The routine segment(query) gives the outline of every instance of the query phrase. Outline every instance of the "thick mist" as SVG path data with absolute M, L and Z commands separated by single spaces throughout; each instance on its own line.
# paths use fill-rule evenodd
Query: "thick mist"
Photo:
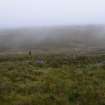
M 105 48 L 105 26 L 103 25 L 86 25 L 82 26 L 61 26 L 45 27 L 41 27 L 25 28 L 2 30 L 0 32 L 0 51 L 4 51 L 15 50 L 27 50 L 31 49 L 35 51 L 38 50 L 46 51 L 46 52 L 50 50 L 51 51 L 56 51 L 65 50 L 70 51 L 73 49 L 79 49 L 84 50 L 88 49 Z

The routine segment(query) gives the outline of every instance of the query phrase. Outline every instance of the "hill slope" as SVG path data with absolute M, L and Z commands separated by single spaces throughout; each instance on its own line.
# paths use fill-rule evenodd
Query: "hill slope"
M 104 43 L 105 45 L 105 26 L 91 25 L 87 25 L 89 26 L 71 26 L 53 27 L 49 27 L 31 28 L 18 29 L 12 30 L 4 30 L 0 31 L 0 48 L 1 50 L 18 49 L 39 49 L 43 50 L 44 49 L 48 49 L 46 50 L 52 49 L 52 50 L 56 48 L 59 49 L 63 49 L 78 48 L 82 49 L 93 48 L 105 48 Z

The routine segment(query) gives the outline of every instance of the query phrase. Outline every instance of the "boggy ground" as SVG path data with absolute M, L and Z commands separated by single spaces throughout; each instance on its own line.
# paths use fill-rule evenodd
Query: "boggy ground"
M 10 56 L 6 55 L 4 56 L 0 56 L 0 105 L 105 105 L 105 64 L 104 66 L 105 55 L 89 56 L 82 56 L 74 57 L 67 55 L 52 55 L 48 54 L 46 55 L 36 55 L 32 56 L 24 55 L 16 55 Z M 37 60 L 41 60 L 44 62 L 42 63 L 37 63 Z

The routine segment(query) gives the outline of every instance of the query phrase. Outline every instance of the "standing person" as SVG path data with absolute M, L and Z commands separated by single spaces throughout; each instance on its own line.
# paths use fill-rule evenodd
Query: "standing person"
M 29 56 L 33 55 L 32 54 L 31 50 L 29 50 Z

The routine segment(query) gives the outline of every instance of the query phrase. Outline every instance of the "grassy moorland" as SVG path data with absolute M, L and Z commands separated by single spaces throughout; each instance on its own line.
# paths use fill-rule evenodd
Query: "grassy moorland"
M 39 64 L 35 62 L 39 59 L 39 55 L 35 55 L 30 57 L 28 55 L 0 56 L 0 105 L 105 105 L 105 55 L 89 56 L 83 56 L 73 57 L 65 55 L 55 55 L 51 54 L 53 55 L 40 55 L 41 60 L 42 59 L 44 63 L 40 64 Z

